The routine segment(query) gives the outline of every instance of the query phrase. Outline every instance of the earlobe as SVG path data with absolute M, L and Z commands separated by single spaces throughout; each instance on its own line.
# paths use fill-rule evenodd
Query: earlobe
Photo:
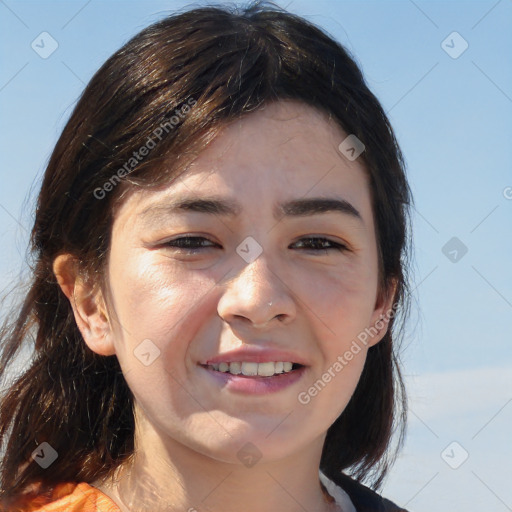
M 371 338 L 367 346 L 373 346 L 380 342 L 383 339 L 387 332 L 389 327 L 389 322 L 395 313 L 393 308 L 397 286 L 397 281 L 393 277 L 385 293 L 381 293 L 377 299 L 374 311 L 372 315 L 370 331 L 374 334 Z
M 102 292 L 97 284 L 80 275 L 78 261 L 70 254 L 63 254 L 56 257 L 53 263 L 53 271 L 61 289 L 70 302 L 77 325 L 87 346 L 94 352 L 100 355 L 109 356 L 115 354 L 115 347 L 113 341 L 113 336 Z

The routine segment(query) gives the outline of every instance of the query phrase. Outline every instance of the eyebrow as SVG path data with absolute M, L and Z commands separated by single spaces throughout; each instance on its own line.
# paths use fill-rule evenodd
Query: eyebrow
M 234 217 L 241 214 L 242 208 L 240 204 L 230 199 L 218 197 L 181 197 L 164 204 L 150 205 L 139 214 L 139 219 L 145 219 L 150 215 L 168 215 L 188 211 L 216 215 Z M 351 203 L 344 199 L 335 197 L 316 197 L 291 200 L 276 204 L 273 211 L 274 218 L 279 219 L 283 217 L 302 217 L 331 212 L 338 212 L 363 222 L 361 214 Z

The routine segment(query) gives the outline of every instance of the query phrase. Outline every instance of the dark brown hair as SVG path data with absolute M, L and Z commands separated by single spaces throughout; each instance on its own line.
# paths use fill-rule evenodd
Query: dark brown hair
M 8 510 L 22 509 L 21 496 L 32 488 L 41 493 L 62 482 L 90 482 L 111 474 L 134 450 L 133 398 L 115 356 L 98 356 L 87 347 L 75 322 L 71 305 L 61 290 L 51 268 L 55 257 L 63 253 L 73 253 L 81 271 L 105 287 L 104 272 L 114 211 L 130 191 L 167 184 L 213 139 L 219 128 L 273 101 L 296 100 L 322 111 L 337 122 L 347 134 L 354 134 L 367 146 L 363 158 L 369 179 L 379 254 L 379 290 L 384 294 L 393 278 L 397 283 L 394 300 L 395 312 L 383 341 L 370 348 L 361 378 L 349 405 L 328 431 L 320 466 L 328 474 L 343 471 L 378 488 L 404 440 L 406 420 L 406 399 L 399 365 L 397 340 L 401 338 L 409 304 L 407 270 L 410 194 L 400 150 L 383 108 L 367 86 L 359 68 L 341 45 L 314 25 L 272 4 L 258 3 L 245 8 L 205 7 L 171 15 L 143 30 L 106 61 L 87 85 L 56 145 L 44 175 L 31 236 L 31 285 L 20 306 L 1 329 L 0 379 L 24 343 L 32 341 L 35 349 L 28 368 L 10 384 L 1 398 L 0 437 L 5 455 L 0 465 L 0 498 Z M 48 442 L 60 455 L 47 471 L 32 460 L 31 453 L 43 442 Z M 157 142 L 145 158 L 133 163 L 133 153 L 151 140 Z M 155 139 L 158 127 L 167 127 L 159 140 Z M 394 433 L 399 435 L 395 450 L 390 450 Z

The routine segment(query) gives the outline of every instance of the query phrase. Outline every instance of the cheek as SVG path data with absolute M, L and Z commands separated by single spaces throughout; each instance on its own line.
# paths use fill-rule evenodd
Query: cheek
M 111 274 L 111 282 L 114 296 L 116 300 L 116 310 L 123 314 L 129 322 L 134 318 L 148 325 L 157 325 L 167 319 L 183 316 L 185 312 L 201 294 L 201 283 L 197 280 L 191 279 L 190 275 L 186 277 L 169 264 L 155 263 L 155 258 L 148 256 L 135 257 L 114 269 Z M 157 324 L 153 322 L 158 319 Z
M 170 312 L 174 311 L 173 305 L 180 302 L 177 295 L 178 287 L 164 286 L 160 275 L 149 265 L 145 265 L 143 259 L 131 258 L 117 264 L 116 259 L 112 257 L 109 269 L 110 286 L 114 312 L 116 321 L 113 326 L 118 357 L 123 357 L 119 352 L 122 348 L 126 351 L 133 350 L 145 339 L 149 339 L 161 349 L 160 340 L 167 324 L 173 320 L 170 316 Z
M 139 403 L 149 410 L 151 417 L 158 418 L 162 414 L 161 401 L 165 402 L 171 408 L 182 408 L 188 399 L 180 383 L 187 379 L 187 355 L 190 343 L 194 336 L 193 331 L 198 322 L 193 319 L 201 317 L 201 293 L 211 288 L 197 279 L 184 279 L 184 276 L 172 271 L 169 265 L 165 268 L 160 264 L 151 263 L 142 257 L 139 262 L 126 261 L 123 267 L 117 266 L 112 272 L 111 288 L 118 320 L 115 333 L 116 353 L 129 387 Z M 196 412 L 192 403 L 189 413 Z M 146 352 L 150 356 L 144 361 Z
M 204 274 L 181 271 L 167 262 L 141 257 L 140 260 L 127 261 L 123 266 L 114 268 L 111 275 L 111 285 L 115 310 L 119 321 L 115 325 L 116 349 L 125 353 L 125 362 L 141 342 L 148 339 L 160 350 L 165 367 L 170 370 L 172 366 L 182 365 L 190 343 L 201 324 L 201 319 L 207 317 L 205 308 L 208 308 L 209 293 L 213 290 L 215 282 Z
M 349 261 L 347 257 L 347 261 L 328 270 L 322 269 L 318 272 L 307 272 L 308 278 L 297 279 L 297 286 L 301 288 L 300 294 L 306 301 L 311 311 L 326 323 L 326 327 L 330 328 L 337 335 L 342 334 L 335 330 L 341 323 L 348 328 L 351 324 L 358 325 L 367 321 L 373 311 L 377 282 L 377 277 L 369 261 L 361 259 Z

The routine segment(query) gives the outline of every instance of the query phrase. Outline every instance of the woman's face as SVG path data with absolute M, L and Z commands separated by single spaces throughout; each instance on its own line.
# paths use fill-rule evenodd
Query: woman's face
M 170 440 L 219 460 L 244 464 L 242 453 L 250 448 L 267 460 L 289 456 L 315 444 L 320 450 L 327 429 L 346 407 L 361 374 L 369 346 L 383 338 L 385 327 L 365 344 L 356 338 L 384 315 L 392 302 L 381 303 L 377 299 L 378 260 L 369 189 L 361 158 L 350 162 L 337 148 L 348 135 L 317 111 L 293 101 L 271 104 L 224 128 L 218 137 L 176 181 L 157 191 L 138 191 L 127 199 L 114 218 L 108 274 L 111 303 L 111 342 L 138 407 L 152 426 Z M 325 208 L 312 201 L 318 199 L 330 201 Z

